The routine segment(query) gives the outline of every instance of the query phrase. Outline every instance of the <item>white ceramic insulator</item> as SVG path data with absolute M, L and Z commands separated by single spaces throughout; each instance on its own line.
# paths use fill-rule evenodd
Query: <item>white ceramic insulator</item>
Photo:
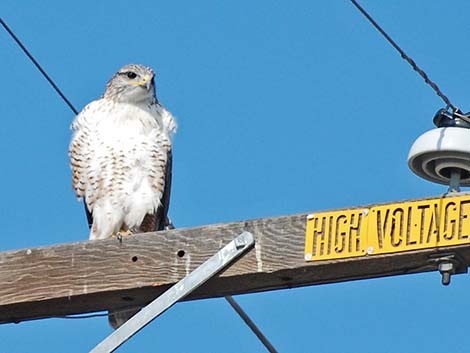
M 446 127 L 433 129 L 423 134 L 413 143 L 408 156 L 408 165 L 413 172 L 424 179 L 441 184 L 449 184 L 451 172 L 454 169 L 459 170 L 461 175 L 460 186 L 470 186 L 470 129 L 459 127 Z

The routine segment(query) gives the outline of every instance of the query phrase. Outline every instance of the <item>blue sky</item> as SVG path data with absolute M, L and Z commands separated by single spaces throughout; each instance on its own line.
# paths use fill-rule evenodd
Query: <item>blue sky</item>
M 178 227 L 192 226 L 432 196 L 445 192 L 447 188 L 418 179 L 407 167 L 407 152 L 418 135 L 432 128 L 432 116 L 444 103 L 435 95 L 348 1 L 258 1 L 254 2 L 182 1 L 51 1 L 47 2 L 2 0 L 0 13 L 78 109 L 102 94 L 106 82 L 118 68 L 128 63 L 141 63 L 155 68 L 158 99 L 177 117 L 180 128 L 174 143 L 174 175 L 170 215 Z M 260 293 L 236 297 L 280 352 L 439 352 L 444 351 L 463 352 L 470 342 L 467 329 L 469 278 L 465 275 L 455 276 L 450 287 L 442 288 L 438 272 Z M 3 68 L 0 90 L 2 127 L 0 131 L 0 180 L 2 233 L 0 251 L 83 240 L 89 237 L 82 205 L 76 202 L 71 187 L 67 153 L 73 114 L 2 29 L 0 33 L 0 62 Z M 470 52 L 468 45 L 470 2 L 462 0 L 448 2 L 407 0 L 381 1 L 362 0 L 362 4 L 464 112 L 469 110 Z M 214 299 L 177 304 L 117 352 L 211 353 L 266 352 L 224 300 Z M 0 326 L 0 353 L 44 352 L 86 352 L 111 332 L 105 318 L 82 320 L 51 319 Z

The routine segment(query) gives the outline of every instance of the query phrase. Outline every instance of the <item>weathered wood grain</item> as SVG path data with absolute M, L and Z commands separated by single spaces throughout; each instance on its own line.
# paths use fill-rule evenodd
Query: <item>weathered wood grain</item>
M 223 273 L 212 279 L 192 294 L 188 300 L 310 285 L 434 270 L 433 266 L 426 266 L 428 257 L 438 252 L 448 252 L 449 249 L 425 250 L 396 254 L 318 262 L 304 262 L 304 252 L 306 214 L 295 215 L 152 233 L 125 237 L 121 243 L 116 239 L 88 241 L 0 253 L 0 323 L 12 322 L 96 311 L 107 309 L 146 304 L 202 263 L 244 230 L 252 232 L 256 239 L 256 247 Z M 451 247 L 466 263 L 470 263 L 470 246 Z

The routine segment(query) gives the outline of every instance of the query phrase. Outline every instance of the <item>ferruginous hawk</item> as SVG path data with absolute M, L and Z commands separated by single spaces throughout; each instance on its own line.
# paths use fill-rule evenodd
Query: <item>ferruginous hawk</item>
M 79 113 L 72 124 L 73 135 L 69 150 L 73 176 L 73 189 L 79 199 L 84 199 L 90 228 L 90 239 L 103 239 L 119 233 L 129 233 L 146 232 L 164 229 L 168 224 L 167 214 L 169 205 L 171 182 L 172 152 L 172 137 L 176 130 L 176 123 L 173 117 L 156 99 L 153 70 L 145 66 L 131 64 L 123 67 L 109 80 L 105 93 L 101 98 L 90 103 Z

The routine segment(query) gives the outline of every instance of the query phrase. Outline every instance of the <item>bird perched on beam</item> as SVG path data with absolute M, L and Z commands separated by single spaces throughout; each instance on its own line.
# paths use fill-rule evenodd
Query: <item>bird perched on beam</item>
M 90 239 L 103 239 L 114 235 L 161 230 L 168 225 L 167 215 L 170 197 L 172 156 L 172 137 L 176 129 L 175 119 L 158 101 L 155 94 L 154 73 L 152 69 L 141 65 L 126 65 L 117 72 L 108 83 L 105 93 L 101 98 L 90 103 L 79 113 L 72 124 L 73 135 L 69 150 L 73 176 L 73 188 L 78 198 L 85 201 L 87 214 L 90 226 Z
M 145 66 L 132 64 L 122 67 L 109 81 L 103 96 L 87 105 L 76 117 L 72 124 L 73 136 L 70 144 L 69 153 L 71 163 L 73 188 L 78 198 L 84 200 L 88 220 L 90 227 L 90 239 L 99 239 L 136 233 L 162 230 L 170 225 L 167 215 L 170 197 L 172 158 L 172 138 L 176 130 L 176 120 L 159 102 L 156 97 L 153 70 Z M 117 322 L 114 326 L 118 326 L 123 322 Z

